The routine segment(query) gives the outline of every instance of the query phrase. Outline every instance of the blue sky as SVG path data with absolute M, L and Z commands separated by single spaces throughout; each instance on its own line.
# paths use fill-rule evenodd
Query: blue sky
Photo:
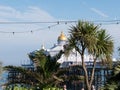
M 47 0 L 0 0 L 0 22 L 7 22 L 18 21 L 16 22 L 23 21 L 28 21 L 32 22 L 34 21 L 45 22 L 49 21 L 70 20 L 85 20 L 89 21 L 104 20 L 120 20 L 120 7 L 119 5 L 120 1 L 118 0 L 74 0 L 76 1 L 70 0 L 51 0 L 53 1 Z M 0 24 L 0 31 L 9 32 L 17 32 L 32 31 L 33 33 L 27 32 L 29 33 L 14 33 L 14 36 L 13 33 L 0 33 L 0 61 L 2 61 L 4 66 L 5 65 L 19 65 L 22 63 L 27 63 L 29 59 L 26 54 L 37 49 L 40 49 L 41 46 L 44 42 L 45 47 L 48 48 L 52 47 L 53 44 L 57 42 L 57 38 L 62 30 L 67 36 L 68 32 L 69 27 L 70 29 L 71 24 L 66 24 L 58 25 L 49 29 L 42 30 L 36 31 L 34 31 L 48 26 L 52 24 Z M 118 24 L 113 24 L 105 25 L 103 23 L 101 27 L 107 30 L 113 38 L 115 43 L 115 51 L 120 44 L 119 39 L 120 41 L 120 30 L 119 32 L 120 25 Z M 113 57 L 117 58 L 119 56 L 115 52 Z

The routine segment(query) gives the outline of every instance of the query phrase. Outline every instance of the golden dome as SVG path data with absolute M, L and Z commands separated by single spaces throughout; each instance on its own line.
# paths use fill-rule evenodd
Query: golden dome
M 60 37 L 59 35 L 58 40 L 65 40 L 63 41 L 67 40 L 67 39 L 63 32 L 61 32 Z

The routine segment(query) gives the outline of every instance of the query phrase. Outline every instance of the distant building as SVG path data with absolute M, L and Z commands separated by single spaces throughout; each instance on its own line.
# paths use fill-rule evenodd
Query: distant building
M 50 49 L 46 49 L 44 45 L 40 46 L 42 47 L 40 48 L 45 50 L 45 54 L 48 55 L 50 55 L 52 57 L 59 53 L 61 50 L 64 50 L 64 45 L 67 44 L 67 38 L 63 32 L 60 32 L 62 33 L 58 36 L 57 43 L 53 45 Z M 81 65 L 81 57 L 79 53 L 77 51 L 73 50 L 72 51 L 68 57 L 63 54 L 59 60 L 56 62 L 58 62 L 62 65 L 60 65 L 61 68 L 70 66 L 71 65 Z M 92 61 L 93 61 L 92 58 L 92 56 L 88 55 L 83 56 L 85 57 L 85 62 Z

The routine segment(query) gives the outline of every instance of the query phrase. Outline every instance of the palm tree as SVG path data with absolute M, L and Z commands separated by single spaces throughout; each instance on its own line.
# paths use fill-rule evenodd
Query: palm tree
M 65 70 L 59 70 L 59 64 L 57 62 L 58 58 L 59 59 L 63 52 L 61 50 L 57 55 L 53 57 L 47 56 L 45 55 L 43 50 L 41 50 L 36 52 L 35 52 L 33 56 L 33 54 L 29 54 L 30 59 L 32 60 L 36 67 L 37 68 L 33 71 L 22 67 L 11 66 L 7 66 L 4 68 L 8 71 L 14 70 L 14 71 L 19 73 L 19 74 L 14 76 L 14 80 L 11 81 L 6 83 L 5 85 L 17 84 L 18 82 L 18 84 L 22 84 L 36 86 L 36 85 L 40 87 L 42 89 L 44 87 L 51 86 L 55 86 L 62 82 L 64 82 L 64 78 L 61 76 L 65 74 L 62 73 L 65 73 Z
M 70 51 L 74 49 L 81 55 L 82 65 L 84 71 L 85 77 L 86 88 L 87 90 L 91 90 L 91 86 L 94 78 L 94 73 L 95 69 L 96 61 L 99 57 L 100 60 L 102 58 L 103 61 L 108 61 L 111 57 L 113 50 L 113 42 L 110 35 L 106 34 L 105 30 L 99 29 L 99 27 L 94 25 L 95 24 L 87 22 L 79 21 L 78 20 L 78 24 L 76 26 L 72 26 L 70 29 L 70 37 L 68 39 L 68 43 L 65 47 L 65 54 L 68 55 L 69 55 Z M 91 74 L 91 78 L 89 80 L 88 75 L 87 68 L 85 62 L 84 56 L 86 53 L 91 55 L 95 58 L 92 59 L 94 59 L 92 72 Z
M 42 82 L 38 84 L 42 86 L 39 87 L 44 87 L 48 85 L 50 86 L 54 85 L 53 86 L 61 82 L 63 82 L 63 79 L 60 78 L 56 75 L 60 75 L 58 74 L 59 72 L 59 65 L 61 65 L 57 63 L 58 58 L 59 59 L 63 52 L 61 50 L 56 56 L 52 57 L 48 56 L 45 55 L 43 50 L 39 50 L 41 51 L 37 51 L 35 54 L 35 56 L 29 55 L 29 56 L 36 66 L 37 67 L 36 72 L 38 72 L 40 77 L 39 78 Z

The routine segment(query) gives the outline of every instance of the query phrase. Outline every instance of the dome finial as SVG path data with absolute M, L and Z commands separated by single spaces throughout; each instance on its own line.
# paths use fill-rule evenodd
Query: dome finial
M 61 30 L 61 33 L 59 37 L 58 36 L 58 40 L 66 41 L 67 39 L 63 32 Z

